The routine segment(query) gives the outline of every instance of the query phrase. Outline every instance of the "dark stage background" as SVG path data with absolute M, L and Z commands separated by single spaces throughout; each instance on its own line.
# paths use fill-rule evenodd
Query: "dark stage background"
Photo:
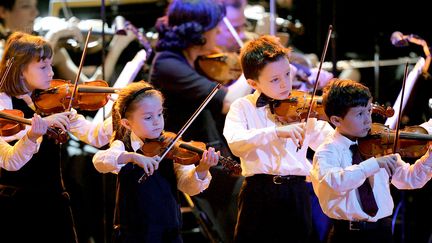
M 372 0 L 354 1 L 330 0 L 326 1 L 316 0 L 293 0 L 294 7 L 290 9 L 278 9 L 280 16 L 285 18 L 290 15 L 305 25 L 305 34 L 300 36 L 292 35 L 292 45 L 305 53 L 314 53 L 321 56 L 329 24 L 334 26 L 334 40 L 327 53 L 326 61 L 348 60 L 353 58 L 363 61 L 369 61 L 378 56 L 382 59 L 393 59 L 410 56 L 424 56 L 422 48 L 413 44 L 403 48 L 398 48 L 391 45 L 389 36 L 395 31 L 399 31 L 406 35 L 415 34 L 432 43 L 431 19 L 430 8 L 425 5 L 427 1 L 415 0 L 408 1 Z M 67 177 L 67 184 L 71 194 L 80 242 L 109 242 L 112 222 L 115 176 L 111 175 L 103 176 L 96 171 L 91 162 L 92 152 L 83 152 L 72 156 L 65 162 Z M 396 242 L 412 242 L 427 243 L 432 242 L 432 183 L 429 182 L 423 189 L 408 191 L 398 191 L 393 188 L 395 204 L 403 203 L 398 212 L 395 228 Z M 232 177 L 216 171 L 212 188 L 209 192 L 214 194 L 206 199 L 197 197 L 196 202 L 205 210 L 194 215 L 208 220 L 206 225 L 214 235 L 214 239 L 223 238 L 233 233 L 227 231 L 235 221 L 235 198 L 241 177 Z M 375 96 L 375 100 L 382 104 L 392 105 L 401 88 L 404 64 L 398 66 L 380 67 L 377 80 L 373 68 L 361 68 L 361 81 L 367 85 Z M 167 1 L 158 1 L 154 3 L 146 3 L 130 5 L 120 5 L 115 9 L 111 7 L 106 8 L 107 22 L 110 23 L 117 13 L 123 15 L 137 27 L 143 27 L 145 31 L 151 30 L 157 17 L 162 16 Z M 405 114 L 405 125 L 415 125 L 423 122 L 432 117 L 427 102 L 432 96 L 432 80 L 420 76 L 412 93 Z M 185 242 L 209 242 L 202 233 L 193 234 L 193 227 L 197 226 L 196 218 L 185 214 L 185 227 L 191 227 L 185 235 Z M 71 10 L 79 19 L 100 18 L 100 8 L 81 8 Z M 48 15 L 48 0 L 39 0 L 41 16 Z M 132 51 L 125 54 L 125 60 L 132 58 L 136 53 Z M 82 144 L 75 147 L 84 151 Z

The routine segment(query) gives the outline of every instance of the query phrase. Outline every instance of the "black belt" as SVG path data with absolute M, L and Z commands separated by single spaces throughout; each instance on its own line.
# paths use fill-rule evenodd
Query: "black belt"
M 14 197 L 17 192 L 21 191 L 21 188 L 15 187 L 13 186 L 9 186 L 0 184 L 0 196 L 7 197 Z
M 258 181 L 276 184 L 284 184 L 300 182 L 304 182 L 307 178 L 305 176 L 291 175 L 283 175 L 285 176 L 279 175 L 278 175 L 258 174 L 254 175 L 246 178 L 247 181 Z
M 386 227 L 386 225 L 392 226 L 391 225 L 391 220 L 393 220 L 389 217 L 385 218 L 383 218 L 377 221 L 378 222 L 358 221 L 338 220 L 333 220 L 334 227 L 338 229 L 352 231 L 361 231 L 374 230 Z

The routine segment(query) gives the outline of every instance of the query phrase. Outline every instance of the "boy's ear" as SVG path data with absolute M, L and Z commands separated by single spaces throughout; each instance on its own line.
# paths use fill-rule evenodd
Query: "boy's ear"
M 124 118 L 120 120 L 120 124 L 124 127 L 129 130 L 131 130 L 131 127 L 129 121 L 126 119 Z
M 333 117 L 332 115 L 329 119 L 332 124 L 337 127 L 340 126 L 341 120 L 342 122 L 342 118 L 338 116 L 333 115 Z
M 255 89 L 257 89 L 257 82 L 255 80 L 251 79 L 247 79 L 248 84 Z

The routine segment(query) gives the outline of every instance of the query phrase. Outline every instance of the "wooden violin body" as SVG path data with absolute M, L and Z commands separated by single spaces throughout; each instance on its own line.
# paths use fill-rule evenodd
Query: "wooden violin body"
M 24 124 L 31 125 L 31 121 L 24 118 L 24 113 L 19 110 L 2 110 L 0 113 L 0 136 L 11 136 L 19 132 L 25 128 Z M 64 131 L 58 128 L 48 127 L 46 135 L 50 138 L 53 139 L 58 143 L 62 144 L 67 142 L 68 138 L 68 134 Z
M 231 52 L 226 53 L 220 53 L 204 56 L 200 56 L 197 60 L 197 71 L 201 73 L 208 78 L 224 85 L 230 84 L 238 79 L 241 75 L 242 71 L 238 54 Z
M 32 98 L 38 112 L 47 115 L 55 113 L 63 112 L 67 109 L 71 99 L 74 85 L 68 81 L 56 79 L 51 81 L 51 88 L 34 92 Z M 96 110 L 104 106 L 108 102 L 110 93 L 115 93 L 118 89 L 109 87 L 105 81 L 101 80 L 96 80 L 94 81 L 87 82 L 78 85 L 78 91 L 73 99 L 72 106 L 77 109 L 91 111 Z
M 394 153 L 399 153 L 402 158 L 418 158 L 427 152 L 428 146 L 428 141 L 432 141 L 432 135 L 428 134 L 427 130 L 419 126 L 415 126 L 407 127 L 400 131 L 399 136 L 398 151 L 393 151 L 396 132 L 385 125 L 377 123 L 373 123 L 368 136 L 359 139 L 359 150 L 363 157 L 366 159 L 371 157 L 382 156 Z
M 185 165 L 195 164 L 200 161 L 202 154 L 206 148 L 205 143 L 201 142 L 194 141 L 186 142 L 179 140 L 175 145 L 167 154 L 167 158 L 172 159 L 176 163 L 180 164 Z M 141 149 L 144 155 L 150 157 L 162 154 L 165 149 L 167 148 L 170 143 L 176 136 L 176 134 L 169 132 L 164 132 L 162 136 L 155 140 L 145 142 Z M 239 175 L 241 174 L 241 168 L 239 164 L 235 161 L 231 159 L 220 156 L 219 161 L 225 169 L 234 174 Z

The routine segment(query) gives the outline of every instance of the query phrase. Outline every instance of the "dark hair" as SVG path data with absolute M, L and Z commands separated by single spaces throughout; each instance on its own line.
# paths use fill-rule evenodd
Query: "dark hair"
M 280 43 L 278 38 L 273 36 L 268 35 L 264 35 L 256 39 L 249 42 L 241 49 L 240 58 L 243 72 L 246 79 L 252 79 L 258 81 L 260 73 L 266 64 L 280 60 L 282 58 L 288 58 L 289 52 L 290 54 L 290 49 L 286 48 Z
M 130 149 L 131 144 L 130 141 L 130 131 L 121 125 L 120 120 L 129 116 L 132 111 L 136 110 L 136 104 L 146 97 L 158 97 L 163 102 L 164 99 L 160 91 L 153 88 L 153 86 L 148 83 L 143 81 L 139 81 L 130 84 L 125 87 L 119 92 L 118 97 L 112 108 L 112 117 L 113 133 L 111 137 L 111 143 L 116 140 L 122 141 L 127 149 Z
M 3 55 L 0 65 L 0 72 L 1 74 L 5 73 L 7 61 L 14 57 L 14 60 L 10 70 L 4 82 L 0 88 L 0 91 L 12 96 L 22 95 L 28 93 L 27 86 L 22 78 L 22 71 L 33 61 L 40 61 L 52 57 L 53 53 L 52 46 L 41 37 L 28 34 L 21 32 L 14 32 L 8 39 L 5 45 L 5 49 Z
M 192 45 L 204 45 L 206 42 L 203 33 L 212 29 L 215 28 L 225 15 L 225 6 L 213 0 L 173 0 L 168 7 L 166 16 L 168 17 L 167 23 L 158 25 L 159 36 L 159 40 L 155 49 L 159 51 L 166 50 L 181 50 Z
M 11 11 L 13 8 L 15 4 L 16 0 L 1 0 L 0 2 L 0 6 L 9 11 Z M 4 22 L 3 18 L 0 18 L 0 23 L 4 24 Z
M 16 0 L 1 0 L 0 2 L 0 6 L 1 6 L 8 10 L 12 10 L 12 9 L 15 4 Z
M 366 107 L 369 101 L 372 97 L 370 92 L 368 88 L 362 84 L 352 80 L 346 79 L 342 80 L 336 79 L 332 79 L 330 83 L 325 86 L 323 90 L 323 104 L 325 112 L 327 117 L 336 116 L 344 118 L 350 108 L 360 106 Z

